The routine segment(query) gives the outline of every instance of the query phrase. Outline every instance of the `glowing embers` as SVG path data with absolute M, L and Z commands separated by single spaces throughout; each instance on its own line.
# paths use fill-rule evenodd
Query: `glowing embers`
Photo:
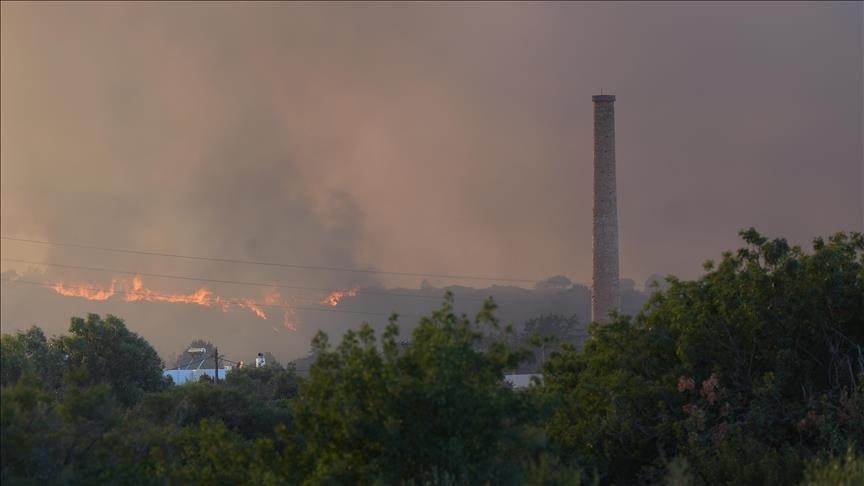
M 104 289 L 93 287 L 87 284 L 81 284 L 67 285 L 61 282 L 56 283 L 50 287 L 61 295 L 73 297 L 78 297 L 95 301 L 103 301 L 112 297 L 115 293 L 115 287 L 116 281 L 112 281 L 110 289 Z
M 290 318 L 293 314 L 288 303 L 275 291 L 269 291 L 261 301 L 251 298 L 244 297 L 238 298 L 227 298 L 216 294 L 203 286 L 191 293 L 164 293 L 155 291 L 145 286 L 141 277 L 136 275 L 131 281 L 123 279 L 113 279 L 109 288 L 102 288 L 89 283 L 80 283 L 69 284 L 62 282 L 55 283 L 50 287 L 61 295 L 95 301 L 106 301 L 116 296 L 128 302 L 156 302 L 190 304 L 209 307 L 214 306 L 221 308 L 223 312 L 228 312 L 234 309 L 245 309 L 262 319 L 269 319 L 264 307 L 270 305 L 281 308 L 286 315 L 282 322 L 290 329 L 296 329 Z
M 319 303 L 324 304 L 331 306 L 337 306 L 344 297 L 352 297 L 356 296 L 359 290 L 359 286 L 355 286 L 354 288 L 348 290 L 334 291 L 329 294 L 326 298 Z
M 191 293 L 172 293 L 158 292 L 145 286 L 142 277 L 137 275 L 131 279 L 113 279 L 109 288 L 104 288 L 88 283 L 70 283 L 58 282 L 50 286 L 54 291 L 63 296 L 76 297 L 94 301 L 106 301 L 110 299 L 121 299 L 127 302 L 154 302 L 191 304 L 208 307 L 218 307 L 224 312 L 241 309 L 249 311 L 259 318 L 268 320 L 270 309 L 278 309 L 283 315 L 283 326 L 290 330 L 297 330 L 294 303 L 336 306 L 346 297 L 355 297 L 359 290 L 359 286 L 346 290 L 333 291 L 321 300 L 283 296 L 276 288 L 269 288 L 260 299 L 245 297 L 230 298 L 219 295 L 204 286 Z

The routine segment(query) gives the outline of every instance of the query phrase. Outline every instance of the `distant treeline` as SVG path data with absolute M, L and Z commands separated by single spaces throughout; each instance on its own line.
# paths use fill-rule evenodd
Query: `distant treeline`
M 350 299 L 352 309 L 380 312 L 385 308 L 381 305 L 397 302 L 400 312 L 422 315 L 429 311 L 431 299 L 440 299 L 444 292 L 451 292 L 455 297 L 455 309 L 456 313 L 475 312 L 481 302 L 488 297 L 494 298 L 498 306 L 497 316 L 502 322 L 524 323 L 541 315 L 558 315 L 572 317 L 586 330 L 591 318 L 591 291 L 588 286 L 572 282 L 568 277 L 557 275 L 535 283 L 534 288 L 503 285 L 495 285 L 488 287 L 475 287 L 456 285 L 439 288 L 430 285 L 424 281 L 419 288 L 396 288 L 364 289 Z M 665 278 L 653 274 L 643 285 L 638 285 L 631 279 L 621 279 L 620 292 L 620 309 L 623 314 L 634 315 L 640 311 L 653 292 L 666 287 Z
M 809 254 L 778 239 L 768 240 L 752 229 L 741 233 L 746 246 L 705 265 L 706 274 L 695 282 L 671 279 L 634 315 L 615 315 L 606 326 L 590 325 L 586 342 L 579 339 L 578 315 L 541 315 L 517 331 L 499 323 L 492 299 L 472 319 L 457 312 L 450 293 L 439 308 L 420 320 L 409 337 L 401 335 L 397 317 L 379 334 L 365 324 L 333 343 L 321 332 L 312 341 L 314 360 L 307 377 L 275 363 L 233 370 L 224 381 L 175 386 L 162 377 L 163 364 L 151 346 L 115 316 L 73 318 L 67 335 L 48 339 L 38 327 L 1 337 L 0 360 L 3 484 L 797 484 L 864 484 L 864 235 L 855 232 L 816 240 Z M 515 391 L 503 379 L 504 374 L 524 367 L 542 367 L 543 381 L 523 391 Z

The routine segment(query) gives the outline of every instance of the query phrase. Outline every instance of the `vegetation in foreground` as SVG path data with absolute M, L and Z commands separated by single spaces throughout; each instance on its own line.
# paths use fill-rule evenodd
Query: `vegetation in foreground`
M 162 379 L 160 360 L 152 347 L 115 316 L 73 318 L 67 335 L 47 339 L 38 327 L 1 337 L 0 365 L 3 484 L 587 484 L 864 484 L 864 236 L 857 233 L 816 240 L 810 253 L 750 230 L 742 233 L 746 246 L 706 266 L 705 276 L 691 283 L 670 278 L 668 289 L 656 293 L 637 316 L 615 316 L 610 324 L 590 327 L 591 338 L 581 351 L 566 343 L 549 352 L 541 339 L 544 381 L 525 392 L 513 391 L 501 377 L 538 353 L 536 348 L 514 347 L 512 331 L 497 322 L 491 300 L 473 320 L 453 313 L 451 296 L 416 328 L 407 344 L 401 341 L 395 315 L 380 338 L 365 324 L 333 345 L 323 333 L 312 342 L 317 358 L 307 379 L 277 364 L 233 371 L 224 382 L 174 386 Z

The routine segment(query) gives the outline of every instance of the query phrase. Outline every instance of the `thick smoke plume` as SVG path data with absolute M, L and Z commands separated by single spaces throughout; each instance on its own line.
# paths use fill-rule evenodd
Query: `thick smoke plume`
M 737 245 L 737 230 L 748 226 L 804 244 L 814 235 L 862 228 L 862 83 L 862 4 L 778 4 L 638 5 L 552 4 L 38 3 L 2 3 L 0 135 L 1 234 L 119 248 L 342 268 L 533 279 L 564 273 L 576 282 L 589 282 L 591 270 L 591 96 L 604 88 L 616 94 L 622 275 L 642 281 L 652 272 L 694 277 L 705 260 Z M 267 349 L 280 356 L 303 354 L 316 328 L 340 329 L 363 320 L 384 321 L 390 309 L 410 314 L 435 306 L 432 298 L 410 306 L 395 298 L 375 305 L 375 315 L 298 311 L 297 333 L 251 315 L 195 306 L 67 299 L 41 287 L 4 283 L 0 320 L 4 333 L 33 323 L 61 333 L 72 314 L 115 312 L 166 354 L 197 338 L 235 346 L 245 356 Z M 206 262 L 4 242 L 3 258 L 329 289 L 419 287 L 421 278 Z M 109 286 L 114 274 L 34 266 L 42 281 L 79 280 Z M 189 294 L 201 286 L 193 281 L 146 280 L 161 292 Z M 485 288 L 494 281 L 429 279 L 435 290 L 454 284 Z M 212 284 L 213 293 L 240 298 L 261 290 Z M 29 275 L 28 265 L 3 262 L 0 270 Z M 296 291 L 297 297 L 321 302 L 324 293 Z

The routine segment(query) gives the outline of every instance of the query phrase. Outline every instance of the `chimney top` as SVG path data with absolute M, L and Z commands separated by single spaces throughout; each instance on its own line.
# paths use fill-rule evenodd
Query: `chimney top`
M 593 95 L 592 97 L 592 101 L 595 102 L 614 102 L 616 98 L 615 95 Z

